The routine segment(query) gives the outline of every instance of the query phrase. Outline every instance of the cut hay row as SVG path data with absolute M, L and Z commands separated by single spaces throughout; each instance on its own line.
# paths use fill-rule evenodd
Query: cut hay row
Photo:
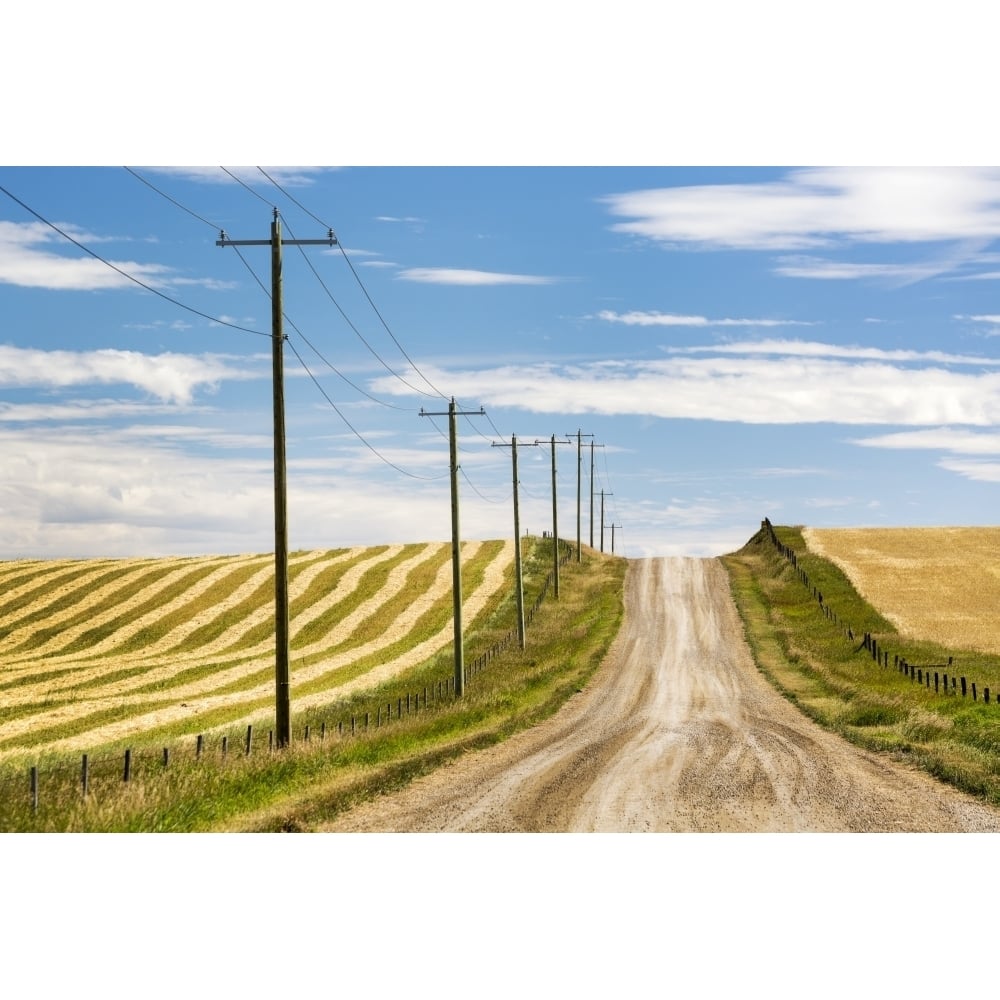
M 63 660 L 56 661 L 62 669 L 56 677 L 49 676 L 35 684 L 23 682 L 5 693 L 5 708 L 8 712 L 18 706 L 69 695 L 80 708 L 89 703 L 100 703 L 102 698 L 114 697 L 119 704 L 136 703 L 149 697 L 128 699 L 127 694 L 134 689 L 158 686 L 169 691 L 172 698 L 187 699 L 229 685 L 273 660 L 273 560 L 270 569 L 262 571 L 267 574 L 268 593 L 262 606 L 247 603 L 248 596 L 242 587 L 235 590 L 229 603 L 219 613 L 235 614 L 239 621 L 216 641 L 208 644 L 196 653 L 184 656 L 136 657 L 101 657 L 96 662 L 79 656 L 68 668 Z M 248 635 L 253 626 L 266 625 L 261 631 L 269 633 L 263 641 L 240 645 L 240 639 Z M 177 683 L 177 677 L 190 675 L 192 666 L 210 667 L 199 681 Z M 435 546 L 413 546 L 417 551 L 411 562 L 446 548 L 440 544 Z M 380 590 L 379 597 L 392 597 L 406 580 L 398 576 L 386 590 Z M 355 586 L 371 561 L 361 555 L 355 568 L 361 571 L 352 579 Z M 293 637 L 299 622 L 290 617 L 290 632 Z M 132 677 L 120 677 L 121 671 L 135 667 Z M 0 725 L 0 742 L 10 734 Z M 223 649 L 232 651 L 228 657 L 219 655 Z M 51 669 L 53 660 L 45 664 Z
M 949 648 L 1000 654 L 1000 528 L 918 528 L 804 529 L 802 534 L 810 550 L 836 564 L 845 573 L 857 591 L 905 636 L 937 642 Z
M 21 611 L 19 651 L 12 660 L 0 650 L 0 759 L 22 754 L 29 745 L 33 752 L 83 750 L 188 719 L 195 728 L 200 717 L 219 726 L 220 711 L 225 718 L 258 717 L 273 701 L 273 564 L 262 557 L 237 557 L 205 562 L 188 595 L 177 594 L 163 604 L 163 614 L 176 622 L 168 632 L 159 631 L 149 603 L 170 589 L 164 580 L 190 570 L 194 561 L 159 560 L 163 573 L 149 575 L 149 593 L 134 590 L 123 604 L 107 603 L 105 593 L 87 602 L 86 589 L 69 582 L 61 598 L 76 593 L 79 605 L 74 611 L 64 607 L 60 621 L 75 621 L 85 606 L 92 609 L 91 629 L 70 626 L 77 644 L 88 632 L 102 637 L 90 647 L 60 654 L 47 624 L 38 627 L 44 638 L 33 662 L 23 648 L 29 620 L 39 620 L 31 606 Z M 296 700 L 295 708 L 328 702 L 350 690 L 375 684 L 429 658 L 450 642 L 451 580 L 450 545 L 438 543 L 296 555 L 297 570 L 290 584 L 291 686 L 308 686 L 308 698 Z M 466 588 L 465 615 L 474 617 L 499 590 L 513 561 L 513 543 L 464 544 L 463 562 L 479 585 Z M 224 607 L 204 605 L 205 594 L 218 593 L 224 566 L 244 577 L 230 592 Z M 135 561 L 123 561 L 119 569 L 131 587 L 143 571 Z M 159 637 L 146 648 L 123 649 L 147 628 Z M 191 641 L 213 623 L 225 624 L 201 647 Z M 103 576 L 115 563 L 106 561 L 100 571 L 80 578 L 101 581 L 102 592 L 111 585 Z M 16 586 L 17 574 L 6 567 L 5 576 Z M 117 625 L 108 635 L 101 631 L 112 619 Z M 37 601 L 47 607 L 52 601 L 41 595 Z

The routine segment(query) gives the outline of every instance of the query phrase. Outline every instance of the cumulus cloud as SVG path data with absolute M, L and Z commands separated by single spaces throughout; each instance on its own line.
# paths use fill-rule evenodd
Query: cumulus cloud
M 397 274 L 400 279 L 409 281 L 436 284 L 471 286 L 493 285 L 545 285 L 557 282 L 559 278 L 541 276 L 492 272 L 471 269 L 439 268 L 408 268 Z

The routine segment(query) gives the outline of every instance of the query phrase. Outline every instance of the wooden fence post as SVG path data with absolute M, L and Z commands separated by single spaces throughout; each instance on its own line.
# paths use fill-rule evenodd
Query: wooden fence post
M 87 754 L 83 754 L 82 757 L 81 780 L 82 784 L 82 793 L 84 798 L 88 795 L 89 785 L 89 762 Z
M 163 751 L 162 762 L 165 769 L 169 764 L 169 748 L 164 746 Z
M 977 687 L 975 682 L 972 682 L 971 689 L 973 701 L 977 701 Z
M 124 768 L 123 781 L 127 783 L 131 778 L 132 750 L 129 748 L 125 750 L 124 761 Z
M 221 749 L 223 757 L 227 756 L 228 746 L 228 736 L 223 736 Z
M 30 782 L 32 802 L 32 809 L 35 814 L 38 811 L 39 793 L 38 767 L 36 765 L 31 767 L 30 778 Z
M 961 686 L 962 698 L 966 697 L 967 689 L 966 679 L 963 675 L 961 678 Z
M 252 724 L 249 724 L 247 728 L 245 746 L 245 756 L 250 756 L 252 749 Z
M 200 758 L 203 750 L 203 735 L 199 733 L 197 737 L 196 748 L 196 758 Z

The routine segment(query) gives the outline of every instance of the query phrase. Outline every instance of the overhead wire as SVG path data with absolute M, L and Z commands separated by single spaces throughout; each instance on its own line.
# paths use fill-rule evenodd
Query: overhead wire
M 412 478 L 433 480 L 441 476 L 423 477 L 407 471 L 389 460 L 364 438 L 336 405 L 320 384 L 291 341 L 286 338 L 291 349 L 310 378 L 343 422 L 360 441 L 385 463 L 402 474 Z M 358 392 L 375 402 L 397 410 L 401 408 L 383 402 L 356 385 L 338 370 L 320 353 L 292 320 L 283 311 L 283 317 L 302 339 L 333 371 Z M 126 168 L 132 175 L 172 203 L 216 231 L 220 228 L 165 193 L 132 170 Z M 272 299 L 271 292 L 246 259 L 238 246 L 232 246 L 238 257 L 268 299 Z M 221 168 L 252 193 L 257 193 L 229 171 Z
M 329 361 L 302 332 L 290 318 L 287 313 L 283 312 L 284 319 L 292 327 L 323 363 L 349 386 L 361 395 L 374 402 L 387 408 L 401 410 L 408 409 L 378 398 L 354 382 Z M 216 232 L 220 232 L 222 227 L 206 219 L 155 185 L 136 171 L 126 166 L 125 170 L 160 196 Z M 244 256 L 238 246 L 232 246 L 244 266 L 269 298 L 270 293 Z
M 396 337 L 373 300 L 365 285 L 361 279 L 340 240 L 338 238 L 337 245 L 352 274 L 383 327 L 403 356 L 413 369 L 433 391 L 436 396 L 444 399 L 449 398 L 435 386 L 419 368 Z M 256 167 L 270 183 L 309 216 L 332 232 L 334 228 L 313 213 L 290 194 L 260 166 Z
M 450 474 L 447 472 L 433 476 L 422 476 L 408 471 L 394 463 L 383 455 L 369 442 L 361 434 L 347 419 L 323 388 L 295 347 L 293 343 L 289 340 L 289 346 L 295 356 L 317 388 L 341 419 L 363 445 L 384 463 L 409 478 L 425 481 L 436 481 Z
M 301 246 L 298 246 L 300 253 L 309 268 L 330 300 L 340 313 L 344 320 L 359 339 L 386 370 L 390 374 L 415 392 L 427 396 L 431 395 L 413 385 L 391 368 L 366 339 L 347 315 L 322 278 Z M 290 236 L 294 239 L 294 235 L 286 219 L 285 224 Z
M 243 332 L 265 337 L 270 337 L 269 333 L 251 329 L 211 315 L 186 304 L 149 285 L 101 256 L 70 235 L 36 211 L 0 184 L 0 192 L 2 192 L 36 218 L 68 241 L 121 276 L 176 306 L 217 324 Z

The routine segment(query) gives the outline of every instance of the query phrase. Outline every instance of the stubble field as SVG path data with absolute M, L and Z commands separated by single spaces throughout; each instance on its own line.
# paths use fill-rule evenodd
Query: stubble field
M 836 564 L 847 576 L 857 591 L 905 636 L 937 642 L 945 647 L 1000 654 L 1000 561 L 1000 527 L 953 527 L 949 528 L 873 528 L 803 529 L 802 535 L 810 550 Z

